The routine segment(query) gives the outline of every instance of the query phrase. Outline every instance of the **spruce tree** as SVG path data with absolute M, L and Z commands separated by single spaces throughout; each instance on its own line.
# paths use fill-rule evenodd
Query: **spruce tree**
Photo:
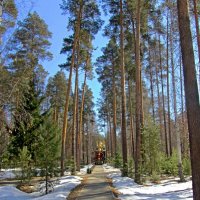
M 14 123 L 11 135 L 11 141 L 9 145 L 9 151 L 11 156 L 18 156 L 20 151 L 21 150 L 22 150 L 24 146 L 27 146 L 28 150 L 30 153 L 32 157 L 32 159 L 35 159 L 35 144 L 37 143 L 38 139 L 38 135 L 37 130 L 39 127 L 44 121 L 44 114 L 41 113 L 41 105 L 43 98 L 39 96 L 36 92 L 34 87 L 34 83 L 30 81 L 29 86 L 25 92 L 24 90 L 23 96 L 23 100 L 20 101 L 20 103 L 17 108 L 13 114 Z
M 38 166 L 44 173 L 46 185 L 46 195 L 48 192 L 48 185 L 49 177 L 51 177 L 55 175 L 57 176 L 58 161 L 60 153 L 60 131 L 57 126 L 55 122 L 52 123 L 52 119 L 49 116 L 45 118 L 45 123 L 41 124 L 37 131 L 39 136 L 38 141 L 36 145 L 37 163 Z

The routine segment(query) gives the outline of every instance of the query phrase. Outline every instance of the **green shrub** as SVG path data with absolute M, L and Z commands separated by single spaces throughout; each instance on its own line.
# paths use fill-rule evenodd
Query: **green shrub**
M 191 175 L 191 162 L 189 158 L 184 158 L 182 162 L 183 162 L 183 173 L 186 175 Z
M 161 163 L 161 167 L 162 173 L 170 175 L 177 176 L 178 174 L 178 167 L 177 163 L 178 165 L 177 152 L 175 151 L 173 152 L 171 157 L 167 157 L 166 155 L 162 157 Z
M 71 175 L 75 175 L 76 173 L 76 166 L 74 161 L 72 161 L 72 163 L 70 167 L 71 171 L 70 169 L 71 172 Z
M 116 155 L 114 161 L 114 167 L 117 168 L 122 168 L 122 158 L 119 153 L 116 153 Z
M 153 171 L 151 177 L 151 181 L 154 183 L 159 183 L 160 179 L 160 177 L 157 172 Z
M 159 167 L 160 161 L 160 156 L 159 158 L 160 150 L 160 141 L 159 128 L 154 122 L 151 117 L 148 117 L 145 123 L 144 127 L 142 131 L 142 157 L 141 173 L 148 174 L 153 174 L 151 173 L 155 171 L 158 172 L 160 171 L 160 165 Z
M 132 178 L 134 177 L 134 161 L 131 157 L 131 159 L 129 159 L 128 164 L 128 175 L 131 179 Z
M 112 166 L 114 166 L 114 162 L 115 158 L 111 157 L 107 157 L 106 161 L 108 161 L 106 163 Z

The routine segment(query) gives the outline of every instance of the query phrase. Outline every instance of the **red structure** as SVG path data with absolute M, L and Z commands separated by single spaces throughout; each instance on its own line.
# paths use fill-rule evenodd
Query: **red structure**
M 105 150 L 96 150 L 95 152 L 95 156 L 94 161 L 96 165 L 100 165 L 105 163 L 105 161 L 106 155 L 105 157 L 106 153 Z

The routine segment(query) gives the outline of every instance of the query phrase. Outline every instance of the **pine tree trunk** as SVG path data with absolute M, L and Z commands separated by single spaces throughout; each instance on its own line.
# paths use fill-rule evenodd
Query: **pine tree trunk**
M 166 57 L 167 63 L 167 98 L 168 114 L 168 128 L 169 144 L 169 155 L 172 156 L 172 144 L 171 129 L 171 115 L 170 100 L 170 91 L 169 84 L 170 86 L 169 81 L 169 10 L 168 8 L 167 15 L 167 53 L 166 51 L 167 55 L 167 59 Z
M 74 167 L 73 167 L 72 171 L 72 175 L 75 175 L 76 169 L 76 160 L 77 162 L 76 157 L 77 159 L 76 155 L 77 156 L 76 154 L 77 146 L 76 144 L 77 144 L 76 138 L 77 139 L 76 131 L 78 127 L 76 127 L 77 123 L 76 124 L 77 116 L 77 99 L 78 93 L 77 95 L 78 91 L 78 62 L 76 65 L 76 71 L 75 86 L 74 90 L 73 107 L 73 117 L 72 134 L 72 162 Z
M 162 121 L 162 117 L 161 106 L 162 108 L 160 95 L 159 82 L 159 69 L 157 65 L 156 66 L 156 72 L 155 70 L 156 76 L 156 87 L 157 91 L 158 107 L 159 122 L 160 128 L 160 139 L 162 143 L 163 137 L 163 130 Z M 165 151 L 167 156 L 169 155 L 168 148 L 168 142 L 166 138 L 165 139 Z M 156 59 L 156 54 L 155 57 Z
M 75 163 L 76 163 L 76 167 L 75 167 L 77 171 L 80 171 L 80 140 L 79 123 L 79 68 L 80 60 L 79 62 L 80 56 L 79 44 L 80 45 L 79 43 L 78 48 L 77 60 L 76 73 L 76 84 L 75 82 L 76 88 L 76 95 L 75 99 L 76 98 L 75 102 L 76 106 L 76 112 L 75 129 L 75 154 L 76 158 Z
M 116 117 L 116 103 L 117 105 L 116 100 L 116 91 L 115 76 L 115 66 L 113 61 L 112 72 L 112 80 L 113 84 L 112 82 L 113 96 L 113 148 L 114 156 L 116 156 L 116 145 L 117 147 L 116 139 L 117 141 L 116 136 L 116 125 L 117 127 L 116 122 L 117 124 L 116 120 L 117 122 Z
M 66 139 L 67 135 L 66 135 L 68 124 L 68 109 L 70 94 L 71 86 L 72 74 L 72 70 L 73 70 L 71 66 L 69 76 L 67 89 L 66 98 L 64 113 L 63 128 L 62 135 L 62 139 L 61 156 L 61 176 L 65 175 L 64 174 L 65 166 L 64 168 L 65 156 L 65 151 L 66 147 L 65 149 Z
M 109 137 L 109 144 L 110 154 L 113 159 L 114 154 L 113 151 L 113 135 L 111 121 L 111 116 L 109 110 L 109 102 L 107 99 L 106 103 L 107 115 L 106 114 L 107 120 L 106 118 L 107 122 L 107 130 Z
M 183 73 L 182 65 L 181 54 L 180 56 L 180 83 L 181 99 L 181 114 L 182 112 L 181 117 L 181 131 L 183 139 L 182 140 L 182 148 L 183 156 L 185 157 L 189 157 L 188 146 L 188 141 L 187 132 L 186 134 L 187 130 L 186 132 L 185 127 L 184 125 L 186 124 L 184 112 L 184 100 L 183 85 L 183 76 L 182 71 Z
M 154 124 L 156 120 L 155 119 L 155 107 L 154 98 L 154 94 L 153 79 L 152 65 L 151 58 L 151 54 L 149 45 L 151 44 L 149 44 L 148 45 L 149 62 L 149 69 L 150 83 L 151 97 L 151 101 L 152 111 Z M 149 41 L 147 42 L 149 43 Z
M 88 166 L 89 162 L 89 130 L 90 132 L 89 127 L 89 114 L 87 114 L 87 129 L 86 142 L 86 149 L 85 147 L 86 155 L 86 163 Z
M 61 176 L 65 175 L 64 174 L 65 166 L 64 168 L 65 158 L 65 147 L 67 134 L 68 118 L 68 112 L 69 102 L 71 87 L 72 78 L 72 74 L 75 63 L 75 54 L 77 47 L 77 43 L 79 39 L 80 27 L 82 14 L 82 10 L 83 6 L 81 2 L 79 11 L 78 16 L 78 17 L 75 30 L 75 34 L 73 46 L 72 53 L 72 57 L 70 69 L 68 83 L 66 95 L 66 99 L 64 113 L 63 127 L 62 134 L 62 138 L 61 155 Z
M 180 133 L 178 129 L 177 128 L 177 107 L 176 88 L 175 71 L 174 62 L 173 45 L 172 35 L 173 31 L 173 21 L 172 24 L 170 38 L 170 43 L 171 57 L 172 75 L 172 85 L 173 95 L 174 117 L 174 128 L 176 136 L 176 145 L 177 149 L 178 163 L 178 169 L 180 181 L 183 182 L 184 180 L 182 165 L 181 145 L 180 138 Z
M 122 133 L 122 147 L 123 165 L 123 170 L 122 174 L 123 176 L 127 176 L 128 174 L 128 167 L 127 148 L 127 144 L 126 127 L 126 101 L 125 84 L 125 74 L 124 57 L 124 32 L 123 27 L 124 23 L 123 14 L 123 4 L 122 0 L 120 0 L 120 58 L 121 76 L 121 89 L 122 97 L 121 101 L 122 111 L 122 125 L 121 129 Z
M 115 156 L 114 151 L 113 145 L 114 147 L 113 142 L 113 132 L 112 128 L 111 121 L 110 113 L 109 112 L 107 120 L 108 130 L 110 137 L 110 145 L 111 153 L 111 157 L 114 158 L 114 154 Z
M 179 31 L 180 33 L 181 47 L 183 64 L 184 80 L 186 100 L 187 113 L 188 121 L 189 136 L 190 144 L 190 150 L 192 170 L 193 192 L 193 200 L 200 200 L 200 192 L 199 188 L 200 182 L 200 161 L 199 157 L 200 153 L 200 144 L 199 146 L 200 136 L 199 132 L 200 128 L 200 111 L 199 98 L 197 82 L 195 68 L 194 53 L 192 41 L 192 36 L 190 28 L 190 23 L 188 7 L 188 0 L 178 0 L 177 3 L 178 11 Z
M 162 106 L 163 112 L 164 128 L 165 138 L 166 150 L 167 154 L 169 154 L 168 141 L 167 129 L 166 124 L 166 116 L 165 107 L 165 103 L 164 88 L 163 71 L 162 60 L 161 47 L 160 34 L 159 36 L 159 55 L 160 53 L 159 58 L 160 62 L 161 78 L 161 82 L 162 98 Z
M 107 158 L 111 156 L 111 151 L 110 144 L 110 140 L 111 140 L 109 132 L 107 130 L 106 135 L 106 143 L 107 141 L 106 147 L 107 145 L 106 150 L 107 154 Z M 106 125 L 105 124 L 105 120 L 104 123 L 104 128 Z
M 129 77 L 128 84 L 129 100 L 129 105 L 130 121 L 130 131 L 131 147 L 131 155 L 132 153 L 131 157 L 133 158 L 134 161 L 135 159 L 135 151 L 134 136 L 134 132 L 133 117 L 132 102 L 131 93 L 132 95 L 131 88 L 131 82 Z
M 89 135 L 87 136 L 89 136 L 88 140 L 89 138 L 88 142 L 89 140 L 88 145 L 88 160 L 90 165 L 92 162 L 92 141 L 93 127 L 94 120 L 92 119 L 90 119 L 89 124 Z
M 84 132 L 82 131 L 83 125 L 83 114 L 84 106 L 85 98 L 85 94 L 86 82 L 87 74 L 85 70 L 84 80 L 82 92 L 81 103 L 80 115 L 79 128 L 79 136 L 78 140 L 80 141 L 78 141 L 80 144 L 80 148 L 79 153 L 81 156 L 81 160 L 85 160 L 83 158 L 84 147 L 83 149 L 84 145 Z
M 136 14 L 137 12 L 136 21 L 136 143 L 135 162 L 135 182 L 137 183 L 141 183 L 141 174 L 140 170 L 141 162 L 141 87 L 141 72 L 140 53 L 140 19 L 141 1 L 139 0 L 137 0 L 137 8 Z

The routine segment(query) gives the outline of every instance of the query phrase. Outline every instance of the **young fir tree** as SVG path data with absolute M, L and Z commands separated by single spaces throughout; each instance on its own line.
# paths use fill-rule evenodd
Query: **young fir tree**
M 22 150 L 24 146 L 27 146 L 28 150 L 30 153 L 32 157 L 32 159 L 35 159 L 36 155 L 35 154 L 35 144 L 37 143 L 38 139 L 38 135 L 37 130 L 42 123 L 44 122 L 44 117 L 42 113 L 41 115 L 41 103 L 43 99 L 43 98 L 38 95 L 35 90 L 34 83 L 30 81 L 29 86 L 25 92 L 24 90 L 23 97 L 23 98 L 17 108 L 13 114 L 14 123 L 11 135 L 11 141 L 9 145 L 9 151 L 12 157 L 13 156 L 18 156 L 20 151 L 21 150 Z
M 19 158 L 21 170 L 20 177 L 22 184 L 26 181 L 30 182 L 32 175 L 31 170 L 32 172 L 31 165 L 31 161 L 32 161 L 30 153 L 28 150 L 27 146 L 24 146 L 21 150 L 20 148 L 19 154 Z
M 38 140 L 36 145 L 37 163 L 38 166 L 44 173 L 46 185 L 46 195 L 48 192 L 48 184 L 49 178 L 55 175 L 57 175 L 57 169 L 59 165 L 59 161 L 60 149 L 60 131 L 58 128 L 57 124 L 51 121 L 53 120 L 48 116 L 47 118 L 46 116 L 44 123 L 39 127 L 37 131 L 38 133 Z

